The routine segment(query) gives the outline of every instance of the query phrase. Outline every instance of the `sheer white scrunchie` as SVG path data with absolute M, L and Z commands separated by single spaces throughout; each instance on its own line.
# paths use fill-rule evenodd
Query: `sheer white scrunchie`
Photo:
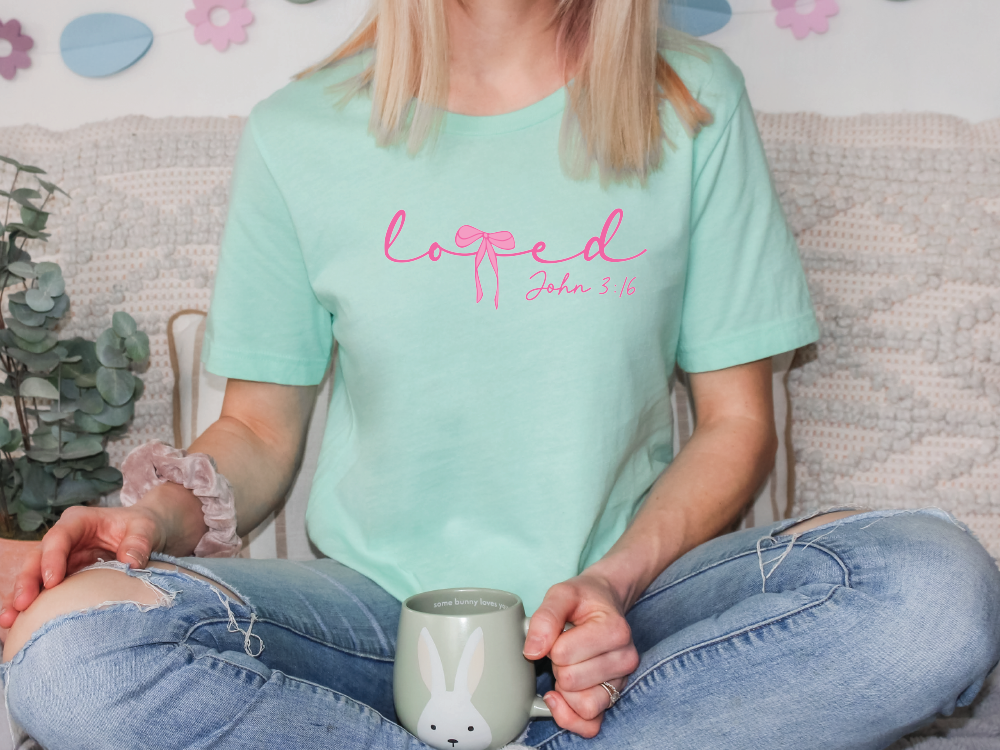
M 242 540 L 236 533 L 237 524 L 234 495 L 228 480 L 218 472 L 214 459 L 207 454 L 186 452 L 155 440 L 139 446 L 131 451 L 122 463 L 123 485 L 120 495 L 122 507 L 131 507 L 149 490 L 168 481 L 181 485 L 192 491 L 202 502 L 205 522 L 209 529 L 196 546 L 193 555 L 201 557 L 234 557 L 242 550 Z

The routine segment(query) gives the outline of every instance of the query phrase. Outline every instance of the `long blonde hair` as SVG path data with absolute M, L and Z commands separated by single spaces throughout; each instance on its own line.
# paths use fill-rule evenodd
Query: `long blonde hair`
M 563 171 L 574 179 L 589 179 L 596 163 L 601 183 L 639 181 L 642 185 L 664 159 L 663 141 L 673 146 L 661 123 L 660 103 L 669 101 L 686 131 L 693 137 L 713 117 L 695 98 L 659 51 L 670 46 L 696 51 L 694 39 L 661 25 L 657 0 L 556 0 L 557 47 L 579 65 L 575 77 L 567 86 L 570 100 L 563 117 L 559 148 Z M 295 75 L 297 80 L 370 48 L 374 50 L 373 60 L 361 73 L 333 85 L 343 91 L 342 104 L 366 87 L 371 92 L 372 106 L 369 127 L 380 147 L 406 141 L 409 154 L 414 154 L 438 133 L 448 94 L 448 47 L 444 0 L 375 0 L 356 31 L 327 58 Z

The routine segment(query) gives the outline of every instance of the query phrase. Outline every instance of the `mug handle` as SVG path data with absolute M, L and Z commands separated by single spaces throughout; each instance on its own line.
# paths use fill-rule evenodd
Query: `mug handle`
M 529 714 L 529 718 L 552 718 L 552 713 L 540 695 L 536 695 L 533 700 Z M 523 631 L 526 638 L 531 618 L 526 616 L 523 621 Z M 562 630 L 565 632 L 574 626 L 574 624 L 567 622 Z

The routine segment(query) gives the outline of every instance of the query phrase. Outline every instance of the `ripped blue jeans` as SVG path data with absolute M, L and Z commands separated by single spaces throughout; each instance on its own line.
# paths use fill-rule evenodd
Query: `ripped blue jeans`
M 518 742 L 546 750 L 744 750 L 751 747 L 874 750 L 973 700 L 1000 655 L 1000 571 L 966 529 L 940 510 L 864 512 L 797 535 L 782 533 L 802 518 L 722 536 L 688 552 L 660 575 L 626 615 L 642 660 L 594 739 L 583 739 L 544 719 L 533 721 Z M 153 556 L 201 573 L 238 594 L 241 602 L 184 573 L 153 568 L 125 570 L 162 592 L 155 606 L 121 602 L 59 616 L 42 626 L 0 672 L 14 732 L 32 736 L 47 750 L 209 748 L 383 749 L 428 747 L 396 724 L 390 683 L 400 603 L 368 579 L 331 559 L 313 561 L 183 558 Z M 538 676 L 539 692 L 552 688 L 551 673 Z

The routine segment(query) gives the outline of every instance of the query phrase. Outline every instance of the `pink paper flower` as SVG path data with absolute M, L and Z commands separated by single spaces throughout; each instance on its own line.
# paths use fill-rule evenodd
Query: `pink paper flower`
M 8 80 L 13 79 L 18 68 L 28 68 L 32 64 L 26 50 L 33 48 L 33 39 L 29 36 L 21 34 L 21 28 L 19 20 L 11 19 L 6 24 L 0 21 L 0 38 L 8 41 L 12 47 L 10 54 L 0 58 L 0 76 Z
M 804 39 L 811 31 L 818 34 L 827 33 L 829 26 L 827 18 L 840 12 L 837 0 L 814 0 L 814 5 L 811 11 L 800 13 L 796 8 L 797 3 L 805 5 L 804 0 L 772 0 L 773 7 L 778 10 L 776 23 L 779 28 L 786 28 L 791 27 L 792 31 L 797 39 Z
M 225 51 L 231 42 L 239 44 L 245 42 L 247 38 L 245 27 L 253 21 L 253 13 L 244 7 L 245 0 L 194 0 L 194 7 L 185 14 L 186 19 L 195 27 L 195 39 L 200 44 L 211 43 L 220 52 Z M 228 11 L 228 22 L 221 26 L 214 24 L 210 18 L 212 11 L 217 8 Z

